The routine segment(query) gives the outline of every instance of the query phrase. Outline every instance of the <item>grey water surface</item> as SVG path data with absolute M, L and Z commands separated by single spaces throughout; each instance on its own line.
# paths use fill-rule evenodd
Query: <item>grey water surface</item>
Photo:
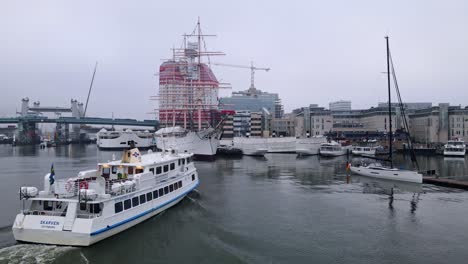
M 65 247 L 15 243 L 10 227 L 21 206 L 18 195 L 19 186 L 36 186 L 42 188 L 43 178 L 53 162 L 57 179 L 75 176 L 79 170 L 94 168 L 97 162 L 110 160 L 114 152 L 119 157 L 120 151 L 98 151 L 95 145 L 73 145 L 41 150 L 37 147 L 14 147 L 0 144 L 0 263 L 466 263 L 468 256 L 466 245 L 468 238 L 468 192 L 429 185 L 414 185 L 372 180 L 355 176 L 347 177 L 345 169 L 346 157 L 327 159 L 314 156 L 300 158 L 293 154 L 268 154 L 265 158 L 245 157 L 219 157 L 214 161 L 196 161 L 200 179 L 200 187 L 180 203 L 167 211 L 117 235 L 87 248 Z M 468 163 L 464 158 L 418 157 L 421 167 L 435 169 L 442 177 L 449 176 L 462 179 L 468 174 Z M 398 155 L 395 163 L 400 167 L 410 167 L 409 157 Z M 394 190 L 393 200 L 390 195 L 392 186 Z

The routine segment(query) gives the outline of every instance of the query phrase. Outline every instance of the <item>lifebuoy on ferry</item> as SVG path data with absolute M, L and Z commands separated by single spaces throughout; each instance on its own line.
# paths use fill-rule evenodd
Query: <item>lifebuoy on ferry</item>
M 89 185 L 87 181 L 81 181 L 79 185 L 79 189 L 88 189 Z

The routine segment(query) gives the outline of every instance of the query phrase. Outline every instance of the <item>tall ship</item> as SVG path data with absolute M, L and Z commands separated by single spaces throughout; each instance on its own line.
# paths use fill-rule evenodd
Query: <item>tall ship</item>
M 88 246 L 119 233 L 168 209 L 178 203 L 199 184 L 198 173 L 192 161 L 192 153 L 161 152 L 142 154 L 135 148 L 123 152 L 122 159 L 97 164 L 97 169 L 81 171 L 74 177 L 55 180 L 55 174 L 52 165 L 51 172 L 44 176 L 44 188 L 41 192 L 35 187 L 20 187 L 20 196 L 23 206 L 20 212 L 16 217 L 12 228 L 14 237 L 17 241 L 35 243 L 74 246 Z
M 449 140 L 444 146 L 443 155 L 446 156 L 459 156 L 464 157 L 466 152 L 466 146 L 463 140 L 458 139 L 456 140 Z
M 129 148 L 133 144 L 140 149 L 146 149 L 151 148 L 154 144 L 154 134 L 146 130 L 147 131 L 133 131 L 129 129 L 119 131 L 115 130 L 108 131 L 105 129 L 101 129 L 97 134 L 97 145 L 99 149 L 106 150 L 110 150 L 125 149 Z
M 218 106 L 219 89 L 228 88 L 228 84 L 219 82 L 210 67 L 210 57 L 224 55 L 224 53 L 215 51 L 207 51 L 205 39 L 214 35 L 203 34 L 199 20 L 191 34 L 184 34 L 181 47 L 173 49 L 172 58 L 162 63 L 159 69 L 159 94 L 152 98 L 158 101 L 157 113 L 161 125 L 165 130 L 159 130 L 157 141 L 158 148 L 174 149 L 179 152 L 192 152 L 196 155 L 211 156 L 215 155 L 219 143 L 221 115 Z M 184 129 L 187 133 L 179 133 L 180 128 Z
M 198 132 L 190 131 L 178 126 L 174 127 L 168 127 L 160 129 L 154 133 L 158 148 L 163 150 L 170 149 L 178 152 L 195 153 L 200 156 L 211 156 L 215 154 L 219 146 L 219 131 L 213 128 L 208 128 Z

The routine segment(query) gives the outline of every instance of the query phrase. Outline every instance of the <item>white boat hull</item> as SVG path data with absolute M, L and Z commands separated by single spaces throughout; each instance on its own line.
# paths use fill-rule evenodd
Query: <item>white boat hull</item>
M 320 155 L 326 157 L 334 157 L 346 155 L 347 151 L 346 149 L 342 149 L 344 150 L 336 151 L 328 151 L 320 150 Z
M 396 181 L 400 181 L 418 183 L 422 183 L 422 175 L 417 172 L 408 170 L 393 169 L 382 167 L 377 169 L 373 167 L 365 166 L 358 166 L 360 167 L 351 166 L 350 169 L 353 173 L 363 176 L 381 179 L 391 180 Z
M 302 155 L 318 155 L 321 144 L 325 143 L 327 142 L 325 137 L 311 137 L 309 138 L 300 138 L 296 139 L 296 145 L 295 143 L 296 152 L 297 154 Z
M 198 185 L 198 179 L 196 185 L 188 186 L 189 189 L 181 190 L 183 192 L 175 197 L 167 197 L 171 199 L 163 203 L 154 204 L 145 208 L 141 207 L 142 212 L 135 214 L 135 212 L 125 216 L 127 219 L 121 219 L 116 222 L 103 225 L 103 223 L 96 223 L 98 220 L 88 219 L 76 219 L 74 223 L 72 231 L 62 231 L 66 217 L 55 216 L 29 215 L 18 214 L 12 227 L 13 235 L 17 241 L 33 243 L 74 246 L 88 246 L 119 233 L 136 225 L 150 218 L 175 205 L 179 202 L 191 191 Z M 56 223 L 57 224 L 46 228 L 40 225 L 41 221 L 47 221 Z
M 177 136 L 157 137 L 157 144 L 158 148 L 163 149 L 172 149 L 180 153 L 184 153 L 185 152 L 203 156 L 211 156 L 215 155 L 219 146 L 219 140 L 216 135 L 209 137 L 205 137 L 204 131 L 199 132 L 189 132 L 183 136 Z
M 296 142 L 296 138 L 294 137 L 276 137 L 274 138 L 266 138 L 267 150 L 268 153 L 294 153 L 296 152 L 296 148 L 295 146 Z
M 446 156 L 453 156 L 464 157 L 465 155 L 465 151 L 452 151 L 444 150 L 443 155 Z

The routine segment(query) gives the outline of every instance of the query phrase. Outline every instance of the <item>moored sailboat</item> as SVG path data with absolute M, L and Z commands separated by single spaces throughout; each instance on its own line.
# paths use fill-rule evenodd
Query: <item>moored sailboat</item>
M 390 74 L 393 74 L 394 85 L 395 85 L 404 122 L 404 126 L 407 133 L 409 133 L 408 125 L 407 123 L 401 98 L 396 80 L 393 64 L 390 53 L 388 36 L 386 37 L 387 57 L 387 74 L 388 96 L 389 134 L 388 132 L 389 147 L 389 160 L 390 166 L 384 166 L 379 163 L 373 163 L 368 165 L 356 166 L 350 165 L 350 169 L 353 173 L 364 176 L 382 179 L 401 181 L 420 183 L 422 183 L 422 175 L 416 171 L 395 168 L 393 165 L 392 155 L 393 156 L 392 146 L 393 142 L 392 127 L 391 90 L 391 85 Z M 411 151 L 411 158 L 417 165 L 417 162 L 413 151 Z M 410 150 L 412 150 L 411 140 L 408 134 L 407 137 Z

